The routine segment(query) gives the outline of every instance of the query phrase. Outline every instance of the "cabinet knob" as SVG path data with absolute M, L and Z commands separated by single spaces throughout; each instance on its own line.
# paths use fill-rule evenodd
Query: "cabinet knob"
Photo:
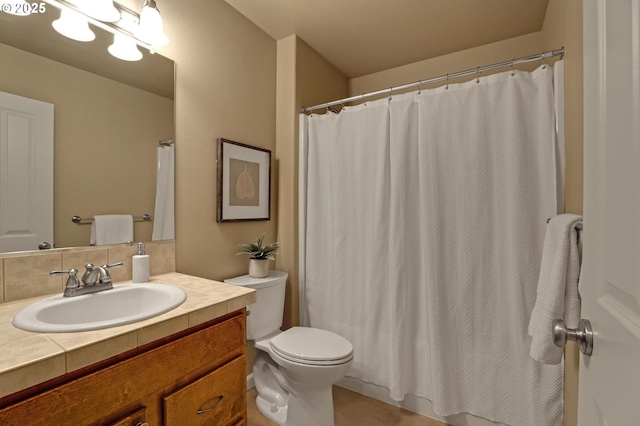
M 142 423 L 143 422 L 139 422 L 135 425 L 138 426 L 148 426 L 150 425 L 146 422 Z

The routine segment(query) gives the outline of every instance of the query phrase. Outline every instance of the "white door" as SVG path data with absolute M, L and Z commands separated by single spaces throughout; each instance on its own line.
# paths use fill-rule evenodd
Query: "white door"
M 48 242 L 53 248 L 53 105 L 23 97 L 0 92 L 0 252 L 36 250 L 42 242 Z
M 592 357 L 582 356 L 580 365 L 578 425 L 640 426 L 640 0 L 584 0 L 584 100 L 585 114 L 584 246 L 582 288 L 582 317 L 590 320 L 594 333 Z

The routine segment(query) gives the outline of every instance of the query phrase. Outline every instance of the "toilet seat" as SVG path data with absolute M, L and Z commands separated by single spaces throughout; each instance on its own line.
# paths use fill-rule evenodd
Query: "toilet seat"
M 273 353 L 283 358 L 296 363 L 311 365 L 336 365 L 343 364 L 350 361 L 353 357 L 353 346 L 348 340 L 334 333 L 324 330 L 307 327 L 293 327 L 273 337 L 270 341 L 270 347 Z

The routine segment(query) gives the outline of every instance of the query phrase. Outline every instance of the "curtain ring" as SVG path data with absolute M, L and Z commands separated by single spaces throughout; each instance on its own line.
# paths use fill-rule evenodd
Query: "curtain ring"
M 448 82 L 449 80 L 449 74 L 447 74 L 446 77 L 446 84 L 445 89 L 448 90 L 449 86 Z
M 515 59 L 512 60 L 511 68 L 512 72 L 511 71 L 511 76 L 514 76 L 515 74 L 515 68 L 514 70 L 515 63 Z
M 389 90 L 389 96 L 388 100 L 392 100 L 393 91 L 393 87 L 390 87 Z
M 421 93 L 421 89 L 422 81 L 420 80 L 418 80 L 418 95 L 422 94 Z
M 542 69 L 546 69 L 546 65 L 545 58 L 546 58 L 544 54 L 542 56 Z
M 481 67 L 477 67 L 476 72 L 476 82 L 477 84 L 480 83 L 479 76 L 479 72 L 480 74 L 479 69 Z

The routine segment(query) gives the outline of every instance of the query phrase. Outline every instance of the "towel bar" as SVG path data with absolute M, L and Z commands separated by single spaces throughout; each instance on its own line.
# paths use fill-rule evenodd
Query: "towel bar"
M 84 219 L 77 215 L 72 217 L 72 222 L 79 224 L 83 224 L 90 223 L 94 221 L 94 218 L 92 218 Z M 152 216 L 148 214 L 144 214 L 140 216 L 133 216 L 133 220 L 136 221 L 150 221 Z

